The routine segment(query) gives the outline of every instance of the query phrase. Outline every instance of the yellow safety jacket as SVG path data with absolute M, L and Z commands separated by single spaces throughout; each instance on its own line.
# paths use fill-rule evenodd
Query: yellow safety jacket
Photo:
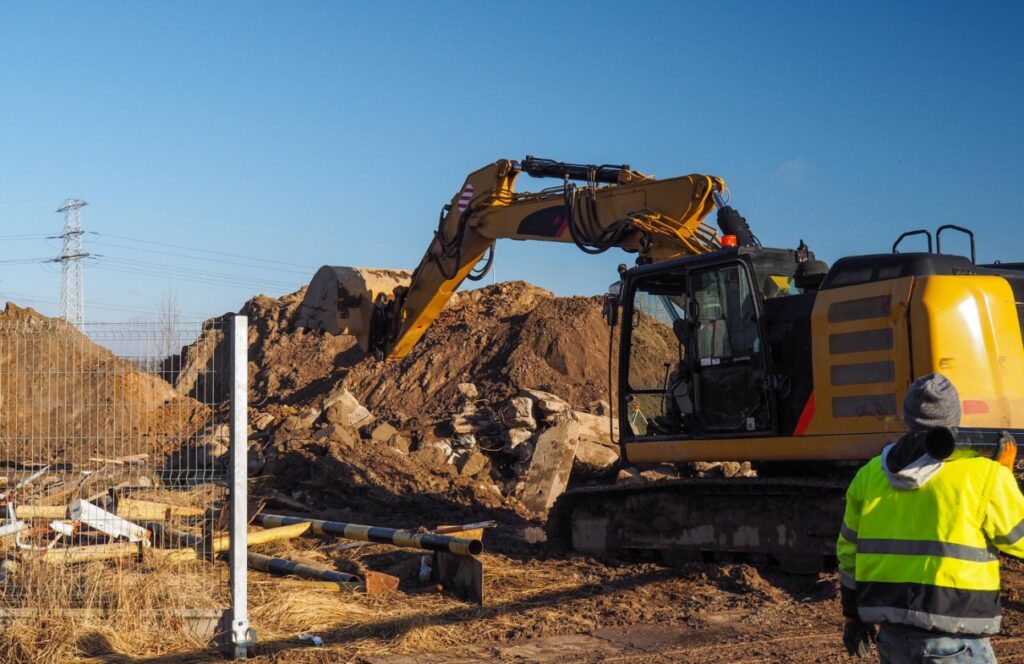
M 933 464 L 930 472 L 914 476 L 914 467 L 901 474 L 883 467 L 884 453 L 861 468 L 847 490 L 844 520 L 837 544 L 844 614 L 868 623 L 898 623 L 935 632 L 981 635 L 998 633 L 1001 619 L 999 563 L 996 550 L 1024 558 L 1024 498 L 1011 472 L 996 462 L 978 456 L 939 463 L 929 457 L 917 460 Z

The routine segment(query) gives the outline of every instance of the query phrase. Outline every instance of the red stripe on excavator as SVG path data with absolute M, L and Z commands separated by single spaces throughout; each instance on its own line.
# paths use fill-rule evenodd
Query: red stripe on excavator
M 804 435 L 807 428 L 814 415 L 815 406 L 814 393 L 812 392 L 808 399 L 798 420 L 793 435 L 798 436 Z
M 965 415 L 976 414 L 985 414 L 989 413 L 989 407 L 987 402 L 978 400 L 965 400 L 963 403 L 962 413 Z

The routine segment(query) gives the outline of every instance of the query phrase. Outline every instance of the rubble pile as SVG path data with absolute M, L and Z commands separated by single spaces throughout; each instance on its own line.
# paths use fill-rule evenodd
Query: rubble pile
M 249 316 L 251 434 L 250 469 L 281 494 L 322 510 L 340 504 L 371 509 L 377 505 L 422 505 L 424 495 L 457 504 L 504 508 L 524 514 L 544 513 L 572 477 L 579 479 L 610 479 L 620 455 L 608 405 L 609 331 L 602 314 L 601 297 L 559 297 L 524 282 L 507 282 L 456 294 L 409 355 L 401 360 L 379 361 L 363 354 L 353 338 L 300 329 L 293 325 L 304 290 L 275 300 L 261 295 L 247 302 L 240 312 Z M 226 340 L 210 336 L 185 349 L 177 389 L 185 394 L 202 382 L 209 358 L 230 356 L 213 350 Z M 666 344 L 655 325 L 642 329 L 640 343 Z M 654 382 L 661 379 L 664 366 L 647 367 Z M 652 479 L 638 471 L 633 481 Z

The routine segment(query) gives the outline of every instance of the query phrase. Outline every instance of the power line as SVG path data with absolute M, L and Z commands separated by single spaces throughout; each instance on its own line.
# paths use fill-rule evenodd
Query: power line
M 162 242 L 147 240 L 126 236 L 95 232 L 89 232 L 91 234 L 128 241 L 170 248 L 180 249 L 197 253 L 246 259 L 263 263 L 270 263 L 280 265 L 310 269 L 309 265 L 295 263 L 226 252 L 215 251 Z
M 107 247 L 126 249 L 133 251 L 169 256 L 191 260 L 209 260 L 208 258 L 195 256 L 191 256 L 181 253 L 164 251 L 108 242 L 101 240 L 96 241 L 92 241 L 92 244 Z M 218 264 L 233 265 L 268 270 L 272 269 L 278 272 L 284 272 L 296 274 L 309 275 L 315 268 L 310 266 L 305 270 L 294 270 L 278 267 L 269 267 L 262 265 L 254 261 L 268 262 L 261 259 L 254 258 L 252 262 L 242 262 L 219 259 Z

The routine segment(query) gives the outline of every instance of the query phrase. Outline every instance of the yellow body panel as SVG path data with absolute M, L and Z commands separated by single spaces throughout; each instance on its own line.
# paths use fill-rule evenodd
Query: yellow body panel
M 997 276 L 932 276 L 918 280 L 911 308 L 911 328 L 914 332 L 913 353 L 914 372 L 919 375 L 937 372 L 946 375 L 958 389 L 964 407 L 961 425 L 966 428 L 1024 428 L 1024 350 L 1013 291 L 1006 280 Z

